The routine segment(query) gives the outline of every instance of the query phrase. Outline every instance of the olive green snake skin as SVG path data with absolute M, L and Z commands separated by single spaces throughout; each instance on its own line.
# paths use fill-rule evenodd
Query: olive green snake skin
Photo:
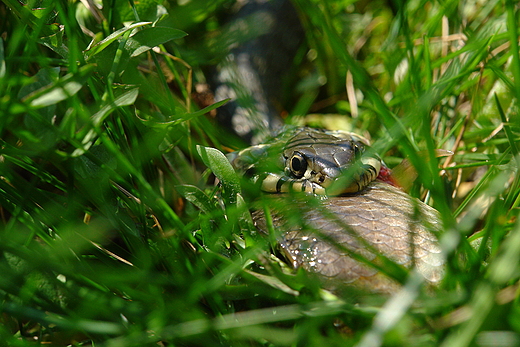
M 396 282 L 366 263 L 383 264 L 381 255 L 404 267 L 417 269 L 427 282 L 435 284 L 442 279 L 444 261 L 435 234 L 442 229 L 437 211 L 417 199 L 411 197 L 396 187 L 377 179 L 381 166 L 380 158 L 370 152 L 368 141 L 355 134 L 338 131 L 327 131 L 309 128 L 292 128 L 266 144 L 254 146 L 228 156 L 234 167 L 248 175 L 273 199 L 271 214 L 279 236 L 279 244 L 288 259 L 295 268 L 301 267 L 320 276 L 331 288 L 346 284 L 354 285 L 377 292 L 392 292 L 397 286 Z M 264 211 L 260 209 L 253 212 L 253 219 L 258 229 L 268 233 Z M 322 198 L 310 200 L 301 195 L 322 196 Z

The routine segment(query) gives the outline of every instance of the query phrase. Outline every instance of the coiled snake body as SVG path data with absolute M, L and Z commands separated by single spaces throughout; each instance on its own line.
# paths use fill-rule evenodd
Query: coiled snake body
M 275 228 L 281 230 L 279 244 L 294 267 L 302 267 L 321 276 L 332 288 L 342 284 L 352 284 L 378 292 L 388 292 L 396 289 L 396 282 L 366 263 L 381 264 L 381 255 L 404 267 L 414 267 L 428 282 L 437 283 L 442 277 L 444 261 L 434 233 L 439 231 L 440 223 L 437 211 L 420 201 L 409 196 L 398 188 L 377 179 L 381 166 L 381 160 L 375 154 L 371 154 L 366 140 L 355 134 L 338 131 L 327 131 L 308 128 L 295 128 L 285 132 L 267 144 L 253 146 L 229 156 L 234 167 L 250 175 L 263 191 L 274 194 L 272 217 Z M 266 218 L 262 209 L 253 212 L 253 219 L 260 230 L 267 232 Z M 308 200 L 290 192 L 304 192 L 324 198 Z

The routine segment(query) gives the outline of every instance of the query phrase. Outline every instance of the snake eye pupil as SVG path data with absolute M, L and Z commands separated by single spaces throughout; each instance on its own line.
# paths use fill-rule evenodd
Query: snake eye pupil
M 296 178 L 300 178 L 304 175 L 307 168 L 307 163 L 304 157 L 299 153 L 295 153 L 292 157 L 290 161 L 290 167 L 292 174 L 296 176 Z
M 299 158 L 293 158 L 291 164 L 294 171 L 300 171 L 302 166 L 302 164 Z

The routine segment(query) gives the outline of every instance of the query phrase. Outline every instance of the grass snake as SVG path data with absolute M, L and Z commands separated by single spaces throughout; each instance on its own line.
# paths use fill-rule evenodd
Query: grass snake
M 389 259 L 398 267 L 415 268 L 429 283 L 437 283 L 442 279 L 444 260 L 435 234 L 441 230 L 440 218 L 437 211 L 419 200 L 411 197 L 397 187 L 382 180 L 381 160 L 371 149 L 367 140 L 355 134 L 341 131 L 331 131 L 297 127 L 286 131 L 269 142 L 247 148 L 228 156 L 235 168 L 251 178 L 271 199 L 273 224 L 277 232 L 279 245 L 294 268 L 300 267 L 317 274 L 332 288 L 346 284 L 350 284 L 378 292 L 389 292 L 397 288 L 397 282 L 379 271 Z M 252 213 L 257 228 L 266 233 L 268 228 L 264 211 L 259 209 Z

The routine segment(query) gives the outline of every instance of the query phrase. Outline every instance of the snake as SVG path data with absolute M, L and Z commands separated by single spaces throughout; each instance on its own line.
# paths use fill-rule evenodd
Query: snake
M 427 283 L 435 285 L 441 281 L 444 271 L 444 259 L 437 237 L 442 228 L 439 213 L 433 208 L 418 199 L 412 197 L 387 180 L 382 173 L 386 167 L 380 158 L 371 148 L 368 140 L 354 133 L 338 130 L 334 131 L 304 127 L 292 127 L 264 143 L 231 153 L 228 157 L 233 167 L 251 180 L 268 198 L 272 209 L 269 213 L 276 231 L 279 247 L 292 267 L 296 269 L 302 268 L 318 276 L 327 288 L 336 289 L 345 286 L 353 286 L 374 292 L 389 293 L 399 288 L 398 280 L 381 270 L 388 259 L 399 267 L 415 269 Z M 256 227 L 263 233 L 270 233 L 265 209 L 259 208 L 251 213 Z

